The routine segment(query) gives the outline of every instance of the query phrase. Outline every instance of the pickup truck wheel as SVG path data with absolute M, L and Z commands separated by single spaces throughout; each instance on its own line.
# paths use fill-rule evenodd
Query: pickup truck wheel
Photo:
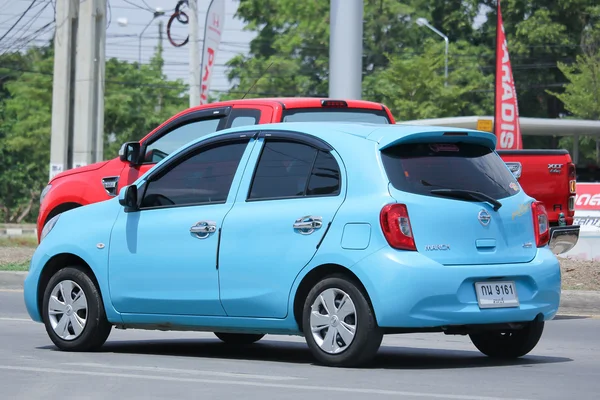
M 107 320 L 101 295 L 94 282 L 83 268 L 75 266 L 59 270 L 49 281 L 44 291 L 42 315 L 47 333 L 55 345 L 60 349 L 66 351 L 92 351 L 101 347 L 109 336 L 112 326 Z
M 345 367 L 353 367 L 365 364 L 375 356 L 380 346 L 383 336 L 382 331 L 377 325 L 373 310 L 362 290 L 354 283 L 343 275 L 333 275 L 322 280 L 315 285 L 307 296 L 303 311 L 303 327 L 304 335 L 310 350 L 318 362 L 328 366 Z
M 264 334 L 245 334 L 229 333 L 215 332 L 214 334 L 221 340 L 227 344 L 238 345 L 248 345 L 258 341 L 264 337 Z
M 508 359 L 517 358 L 525 355 L 531 351 L 537 344 L 543 333 L 544 325 L 544 321 L 534 321 L 529 323 L 523 329 L 507 332 L 497 331 L 472 334 L 470 336 L 471 341 L 479 351 L 488 356 L 494 358 L 503 358 Z

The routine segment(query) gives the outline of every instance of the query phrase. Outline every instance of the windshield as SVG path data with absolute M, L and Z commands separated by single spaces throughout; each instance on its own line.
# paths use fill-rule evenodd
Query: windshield
M 500 199 L 516 194 L 520 190 L 515 178 L 498 155 L 488 147 L 472 143 L 442 144 L 429 144 L 420 143 L 398 145 L 382 151 L 382 159 L 384 167 L 392 185 L 397 189 L 402 191 L 425 195 L 443 195 L 434 189 L 455 189 L 475 191 L 482 193 L 494 199 Z
M 322 108 L 318 109 L 312 108 L 306 108 L 304 109 L 292 109 L 284 111 L 283 115 L 282 122 L 317 122 L 338 121 L 357 122 L 383 124 L 389 124 L 390 121 L 385 111 L 373 109 L 342 109 Z

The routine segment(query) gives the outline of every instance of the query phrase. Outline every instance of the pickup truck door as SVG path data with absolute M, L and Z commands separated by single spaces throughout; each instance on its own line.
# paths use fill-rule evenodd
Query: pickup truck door
M 141 152 L 144 156 L 142 163 L 134 166 L 126 164 L 118 177 L 104 177 L 103 181 L 115 181 L 117 188 L 112 195 L 118 194 L 118 188 L 128 185 L 136 180 L 171 152 L 191 141 L 216 131 L 233 127 L 269 123 L 273 118 L 274 112 L 272 107 L 263 105 L 244 104 L 225 107 L 208 108 L 191 112 L 165 124 L 146 140 L 142 143 Z

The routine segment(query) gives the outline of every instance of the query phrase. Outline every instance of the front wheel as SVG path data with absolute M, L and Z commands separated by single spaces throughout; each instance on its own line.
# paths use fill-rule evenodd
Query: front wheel
M 107 320 L 101 294 L 86 270 L 80 267 L 67 267 L 58 271 L 49 281 L 44 291 L 42 314 L 47 333 L 52 341 L 59 349 L 67 351 L 92 351 L 101 347 L 109 336 L 112 326 Z
M 471 341 L 480 352 L 492 358 L 504 358 L 508 359 L 517 358 L 525 355 L 535 348 L 543 333 L 544 325 L 544 321 L 534 321 L 529 323 L 523 329 L 505 332 L 501 331 L 484 332 L 470 335 Z
M 364 364 L 372 359 L 376 354 L 380 346 L 383 336 L 382 330 L 378 327 L 373 310 L 362 290 L 351 280 L 342 275 L 335 275 L 326 278 L 316 284 L 309 293 L 304 304 L 303 315 L 303 329 L 306 341 L 311 351 L 317 360 L 324 365 L 342 367 L 354 367 Z

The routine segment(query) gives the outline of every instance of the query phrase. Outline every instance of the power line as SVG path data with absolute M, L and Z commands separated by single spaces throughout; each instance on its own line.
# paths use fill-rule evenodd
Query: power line
M 8 35 L 21 20 L 34 5 L 35 4 L 37 0 L 32 0 L 31 4 L 29 6 L 21 15 L 2 37 L 0 37 L 0 42 Z

